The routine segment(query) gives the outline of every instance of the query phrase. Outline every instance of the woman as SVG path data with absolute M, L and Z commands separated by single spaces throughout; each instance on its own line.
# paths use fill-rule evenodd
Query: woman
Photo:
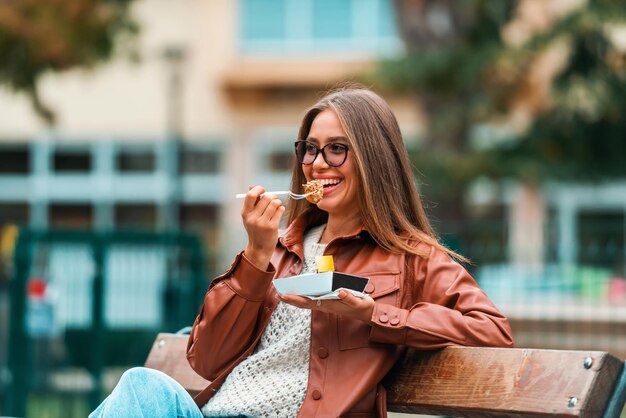
M 288 228 L 279 235 L 279 222 L 286 209 L 280 200 L 259 186 L 251 187 L 243 204 L 242 219 L 249 238 L 246 248 L 236 258 L 230 269 L 212 282 L 189 337 L 187 358 L 193 368 L 212 383 L 194 399 L 203 415 L 187 404 L 190 416 L 278 416 L 291 417 L 386 416 L 386 396 L 380 381 L 408 346 L 420 349 L 434 349 L 452 345 L 511 347 L 513 343 L 508 322 L 467 273 L 453 258 L 458 256 L 439 244 L 426 218 L 413 178 L 396 118 L 384 100 L 367 89 L 344 89 L 329 94 L 305 113 L 295 147 L 296 157 L 291 189 L 298 192 L 306 181 L 320 180 L 325 184 L 323 198 L 315 206 L 303 200 L 290 201 L 287 217 Z M 272 279 L 313 271 L 315 255 L 333 255 L 336 270 L 370 278 L 364 299 L 341 291 L 338 300 L 314 301 L 294 295 L 279 297 L 271 283 Z M 166 379 L 165 387 L 174 384 Z

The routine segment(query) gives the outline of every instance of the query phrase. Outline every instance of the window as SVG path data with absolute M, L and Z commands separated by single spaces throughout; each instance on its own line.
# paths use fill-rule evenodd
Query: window
M 49 223 L 51 227 L 66 228 L 91 228 L 93 224 L 93 209 L 91 205 L 87 204 L 51 204 L 49 207 Z
M 149 204 L 117 204 L 114 209 L 115 226 L 119 228 L 138 229 L 148 229 L 153 230 L 156 228 L 157 220 L 157 211 L 155 205 Z
M 206 253 L 205 254 L 206 271 L 216 271 L 217 267 L 217 260 L 215 255 L 218 251 L 220 245 L 220 241 L 218 221 L 219 208 L 215 205 L 205 204 L 185 204 L 180 206 L 179 217 L 181 229 L 196 234 L 202 239 Z
M 29 220 L 29 215 L 30 213 L 28 204 L 24 203 L 2 203 L 0 206 L 0 228 L 7 224 L 27 225 Z
M 205 229 L 212 229 L 217 223 L 218 213 L 219 211 L 217 205 L 205 204 L 184 204 L 180 206 L 179 213 L 181 227 L 185 230 L 199 232 Z
M 55 150 L 53 157 L 53 170 L 58 173 L 83 173 L 91 171 L 92 161 L 90 152 L 86 150 L 85 151 L 73 150 Z
M 155 167 L 155 156 L 154 151 L 150 150 L 130 149 L 120 149 L 119 153 L 117 154 L 116 167 L 119 172 L 126 173 L 149 173 L 154 171 Z
M 220 170 L 220 153 L 216 150 L 206 150 L 183 147 L 180 152 L 180 158 L 179 162 L 181 174 L 217 174 Z
M 448 246 L 470 259 L 475 266 L 502 263 L 508 260 L 508 230 L 507 207 L 501 204 L 494 203 L 486 205 L 478 205 L 470 208 L 470 217 L 464 221 L 446 221 L 437 226 L 441 229 L 442 237 Z
M 284 0 L 242 0 L 243 5 L 241 17 L 243 22 L 242 33 L 244 41 L 247 40 L 264 39 L 268 40 L 273 39 L 277 40 L 285 38 L 286 32 L 286 6 Z
M 275 172 L 279 172 L 290 171 L 293 166 L 294 156 L 293 152 L 285 151 L 275 151 L 270 153 L 268 157 L 268 164 L 270 171 Z
M 13 175 L 22 175 L 30 173 L 30 155 L 28 145 L 17 145 L 15 146 L 4 146 L 0 148 L 0 175 L 6 174 Z
M 326 53 L 364 52 L 389 54 L 398 51 L 401 45 L 396 29 L 392 0 L 240 0 L 241 8 L 241 46 L 243 54 L 309 54 L 313 52 Z
M 349 39 L 353 31 L 353 27 L 351 19 L 352 11 L 352 2 L 349 0 L 317 0 L 313 2 L 312 27 L 312 34 L 314 39 Z
M 622 270 L 624 262 L 624 258 L 626 225 L 626 217 L 623 211 L 581 211 L 578 215 L 578 264 L 599 267 L 603 267 L 616 272 Z
M 555 207 L 548 207 L 546 213 L 546 221 L 544 225 L 545 257 L 544 258 L 547 263 L 555 263 L 559 261 L 559 214 Z

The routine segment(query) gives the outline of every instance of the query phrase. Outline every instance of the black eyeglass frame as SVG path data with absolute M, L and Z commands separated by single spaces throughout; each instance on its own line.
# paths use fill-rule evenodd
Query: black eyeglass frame
M 300 164 L 307 165 L 313 164 L 320 152 L 321 152 L 324 160 L 329 166 L 334 167 L 338 167 L 344 164 L 347 158 L 349 147 L 347 144 L 332 142 L 325 145 L 324 147 L 320 148 L 313 143 L 305 140 L 299 140 L 294 142 L 294 145 L 296 158 Z M 327 159 L 326 155 L 325 150 L 328 146 L 339 146 L 345 148 L 345 152 L 343 160 L 338 164 L 333 164 Z M 312 146 L 316 149 L 316 153 L 314 157 L 311 162 L 307 163 L 303 162 L 299 157 L 297 152 L 299 144 L 308 144 Z

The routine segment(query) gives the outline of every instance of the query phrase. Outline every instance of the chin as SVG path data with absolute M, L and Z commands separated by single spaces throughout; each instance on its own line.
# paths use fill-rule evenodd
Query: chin
M 322 199 L 318 204 L 318 208 L 326 212 L 330 213 L 336 211 L 339 207 L 340 206 L 336 203 L 339 202 L 333 197 L 326 199 Z
M 334 206 L 335 205 L 329 204 L 331 205 L 327 204 L 330 202 L 322 200 L 321 201 L 317 203 L 317 207 L 322 210 L 326 212 L 331 212 Z

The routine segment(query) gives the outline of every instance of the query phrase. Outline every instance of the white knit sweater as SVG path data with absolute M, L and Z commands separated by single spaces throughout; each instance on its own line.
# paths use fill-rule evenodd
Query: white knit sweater
M 279 302 L 254 352 L 231 372 L 215 395 L 202 407 L 203 416 L 217 417 L 244 415 L 250 417 L 295 417 L 304 401 L 308 378 L 311 311 Z M 310 229 L 304 237 L 304 259 L 303 273 L 315 272 L 315 256 L 323 255 L 326 245 L 318 243 L 325 225 Z

